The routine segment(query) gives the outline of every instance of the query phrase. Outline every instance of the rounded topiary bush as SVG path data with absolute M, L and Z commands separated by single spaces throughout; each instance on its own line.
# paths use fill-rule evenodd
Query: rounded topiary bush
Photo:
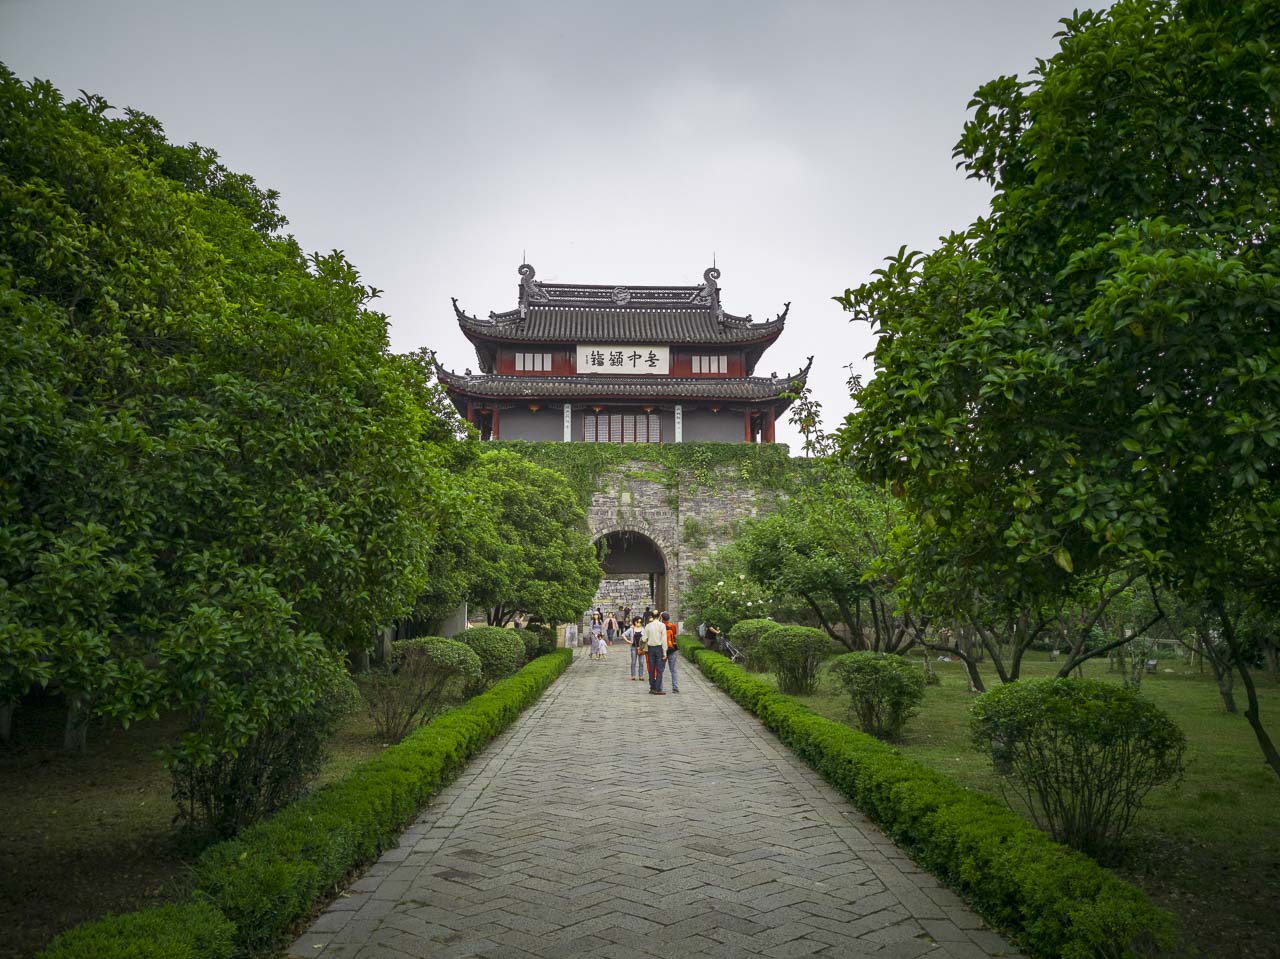
M 758 652 L 758 646 L 762 637 L 781 627 L 774 619 L 742 619 L 731 627 L 728 634 L 728 641 L 742 653 L 744 659 L 743 666 L 750 670 L 759 671 L 765 668 L 765 664 L 761 661 Z
M 828 635 L 820 629 L 800 626 L 778 626 L 763 634 L 757 642 L 754 655 L 775 673 L 780 691 L 784 693 L 806 695 L 813 693 L 817 687 L 819 666 L 830 650 Z
M 1008 777 L 1027 804 L 1038 825 L 1057 840 L 1106 862 L 1118 858 L 1120 844 L 1146 795 L 1157 785 L 1178 779 L 1182 773 L 1185 736 L 1168 715 L 1131 689 L 1093 679 L 1020 680 L 996 688 L 975 699 L 971 712 L 971 734 L 976 747 L 994 757 L 997 770 Z
M 901 656 L 874 652 L 854 652 L 839 656 L 831 663 L 831 672 L 851 698 L 851 707 L 862 731 L 881 738 L 894 738 L 899 735 L 906 721 L 923 699 L 926 685 L 925 675 L 918 667 Z
M 482 670 L 482 677 L 473 687 L 473 692 L 484 688 L 503 678 L 513 674 L 522 665 L 525 655 L 525 646 L 521 631 L 495 627 L 483 626 L 465 630 L 457 637 L 473 650 L 480 659 Z
M 462 697 L 466 690 L 478 684 L 483 676 L 480 657 L 465 643 L 440 637 L 424 637 L 394 642 L 387 660 L 354 677 L 380 737 L 388 742 L 398 742 L 447 703 Z

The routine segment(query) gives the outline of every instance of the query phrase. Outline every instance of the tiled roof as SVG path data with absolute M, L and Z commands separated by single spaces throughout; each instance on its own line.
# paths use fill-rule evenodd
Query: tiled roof
M 748 318 L 739 319 L 724 314 L 717 316 L 710 307 L 611 306 L 606 307 L 583 305 L 530 306 L 523 320 L 516 310 L 484 320 L 458 312 L 459 324 L 465 334 L 489 339 L 547 343 L 564 342 L 723 344 L 741 344 L 775 339 L 785 326 L 785 315 L 764 323 L 754 323 Z
M 681 397 L 691 399 L 735 401 L 765 401 L 779 398 L 783 393 L 798 392 L 805 384 L 809 370 L 807 366 L 795 375 L 783 377 L 701 377 L 572 375 L 561 376 L 497 375 L 488 374 L 459 375 L 437 367 L 438 380 L 448 389 L 471 396 L 487 398 L 571 399 L 580 398 L 656 399 Z

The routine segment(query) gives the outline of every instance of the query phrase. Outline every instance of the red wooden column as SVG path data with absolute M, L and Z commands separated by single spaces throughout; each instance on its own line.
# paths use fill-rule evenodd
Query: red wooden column
M 775 411 L 771 406 L 767 412 L 765 419 L 762 438 L 764 442 L 771 443 L 775 443 Z
M 468 400 L 466 410 L 466 419 L 469 424 L 474 424 L 475 421 L 474 416 L 474 404 Z
M 748 410 L 743 412 L 744 422 L 744 442 L 748 443 L 752 443 L 751 416 L 751 411 Z
M 499 411 L 496 405 L 492 408 L 491 435 L 490 439 L 495 441 L 499 439 Z

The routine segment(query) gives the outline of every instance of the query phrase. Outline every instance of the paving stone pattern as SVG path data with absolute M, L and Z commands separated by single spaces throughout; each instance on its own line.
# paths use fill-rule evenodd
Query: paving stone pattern
M 426 809 L 401 840 L 335 901 L 289 949 L 288 956 L 330 959 L 400 959 L 407 957 L 558 957 L 811 956 L 964 959 L 1018 955 L 952 893 L 913 864 L 899 849 L 749 715 L 711 685 L 687 661 L 680 661 L 680 695 L 649 696 L 646 683 L 628 681 L 625 647 L 616 646 L 603 663 L 580 656 L 561 679 Z

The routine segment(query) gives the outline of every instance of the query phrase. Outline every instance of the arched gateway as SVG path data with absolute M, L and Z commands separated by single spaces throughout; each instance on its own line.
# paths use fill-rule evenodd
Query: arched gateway
M 597 591 L 592 609 L 599 607 L 607 613 L 629 608 L 638 613 L 649 606 L 659 611 L 668 607 L 668 565 L 662 549 L 653 538 L 636 530 L 617 529 L 602 533 L 595 541 L 601 564 L 605 574 Z

